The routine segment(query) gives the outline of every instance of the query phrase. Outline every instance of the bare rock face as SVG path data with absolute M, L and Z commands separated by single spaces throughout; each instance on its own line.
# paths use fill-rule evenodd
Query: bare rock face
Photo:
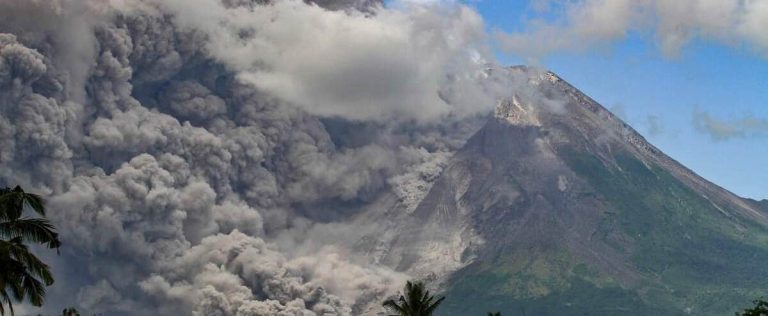
M 504 100 L 499 103 L 494 112 L 494 117 L 498 119 L 504 120 L 511 124 L 521 126 L 541 126 L 531 104 L 523 103 L 520 97 L 514 94 L 511 100 Z
M 387 230 L 361 242 L 360 247 L 371 247 L 378 261 L 430 280 L 449 297 L 440 314 L 463 315 L 491 310 L 532 315 L 721 315 L 731 313 L 762 293 L 768 273 L 768 244 L 760 241 L 768 237 L 768 214 L 763 203 L 745 200 L 703 179 L 657 149 L 619 118 L 551 72 L 515 66 L 507 71 L 527 73 L 530 87 L 515 92 L 512 99 L 501 102 L 488 122 L 454 155 L 414 211 L 407 211 L 396 201 L 382 202 L 373 209 L 390 208 L 385 214 L 361 219 L 390 223 Z

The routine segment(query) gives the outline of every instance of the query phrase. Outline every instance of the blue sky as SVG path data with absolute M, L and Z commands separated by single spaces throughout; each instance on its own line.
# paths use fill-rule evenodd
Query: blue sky
M 665 152 L 706 178 L 742 196 L 758 199 L 768 198 L 768 136 L 764 130 L 741 137 L 717 139 L 694 125 L 695 113 L 706 113 L 715 120 L 726 122 L 752 118 L 764 121 L 768 116 L 768 58 L 743 45 L 694 38 L 674 57 L 664 56 L 657 44 L 658 34 L 648 31 L 633 30 L 627 33 L 626 37 L 599 45 L 594 49 L 562 50 L 538 59 L 538 64 L 555 72 L 605 106 L 618 112 L 634 127 Z M 533 16 L 546 20 L 555 20 L 558 14 L 538 12 L 524 1 L 494 0 L 468 1 L 483 17 L 490 31 L 520 32 L 526 29 L 526 18 Z M 497 59 L 505 64 L 520 64 L 529 59 L 496 48 Z

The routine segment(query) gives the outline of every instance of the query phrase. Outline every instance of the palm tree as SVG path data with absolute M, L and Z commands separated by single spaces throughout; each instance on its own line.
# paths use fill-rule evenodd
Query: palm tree
M 41 306 L 45 295 L 45 286 L 51 285 L 54 281 L 48 265 L 32 254 L 24 243 L 29 242 L 40 244 L 52 249 L 58 249 L 61 245 L 54 227 L 45 217 L 45 209 L 43 200 L 40 196 L 24 192 L 18 185 L 15 189 L 5 188 L 0 189 L 0 268 L 0 315 L 5 315 L 6 304 L 10 315 L 14 315 L 12 300 L 22 301 L 26 298 L 29 303 L 35 306 Z M 39 215 L 40 218 L 22 217 L 25 210 L 30 210 Z
M 65 308 L 62 312 L 62 316 L 80 316 L 79 312 L 73 307 L 68 307 L 70 308 Z
M 395 313 L 393 316 L 431 316 L 444 299 L 444 297 L 442 297 L 435 299 L 425 287 L 424 282 L 419 282 L 413 283 L 409 280 L 404 287 L 404 295 L 401 295 L 397 301 L 391 299 L 384 302 L 383 306 Z

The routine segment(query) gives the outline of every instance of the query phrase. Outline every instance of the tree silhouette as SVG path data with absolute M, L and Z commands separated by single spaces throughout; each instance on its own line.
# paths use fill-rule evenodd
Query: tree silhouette
M 739 316 L 768 316 L 768 302 L 765 301 L 761 299 L 760 300 L 756 300 L 753 302 L 755 305 L 754 307 L 749 309 L 745 309 L 742 313 L 738 313 L 738 312 L 734 315 Z
M 0 188 L 0 268 L 0 315 L 5 315 L 5 304 L 10 315 L 14 315 L 12 300 L 22 301 L 26 298 L 29 303 L 35 306 L 41 306 L 45 295 L 45 287 L 53 284 L 54 280 L 48 266 L 31 253 L 24 242 L 29 242 L 44 245 L 52 249 L 58 249 L 61 245 L 54 227 L 45 217 L 45 209 L 43 200 L 40 196 L 25 192 L 18 186 L 12 189 L 8 188 Z M 25 210 L 30 210 L 41 217 L 35 218 L 22 216 Z
M 383 306 L 395 313 L 391 316 L 431 316 L 444 299 L 444 297 L 436 298 L 427 291 L 423 282 L 419 282 L 413 283 L 409 280 L 405 286 L 403 295 L 401 295 L 397 301 L 391 299 L 384 302 Z
M 490 312 L 489 311 L 488 316 L 501 316 L 501 313 L 499 312 Z
M 79 312 L 73 307 L 68 307 L 70 308 L 65 308 L 62 312 L 62 316 L 80 316 Z

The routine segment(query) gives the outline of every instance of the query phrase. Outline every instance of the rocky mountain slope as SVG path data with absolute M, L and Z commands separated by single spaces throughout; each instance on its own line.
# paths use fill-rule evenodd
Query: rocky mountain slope
M 54 314 L 71 305 L 87 315 L 377 315 L 381 302 L 412 278 L 424 278 L 450 298 L 440 311 L 448 315 L 477 315 L 500 309 L 505 315 L 724 314 L 764 293 L 767 202 L 744 200 L 706 181 L 661 153 L 620 120 L 553 74 L 525 68 L 499 69 L 484 49 L 487 38 L 482 18 L 468 6 L 378 8 L 382 0 L 231 0 L 48 1 L 0 0 L 0 186 L 20 186 L 46 197 L 50 218 L 62 236 L 62 253 L 38 252 L 54 271 L 56 282 L 49 290 L 43 310 L 16 310 L 20 314 Z M 488 117 L 498 99 L 506 100 Z
M 551 72 L 515 67 L 508 71 L 527 74 L 531 91 L 518 91 L 512 99 L 499 104 L 492 118 L 450 159 L 441 175 L 424 190 L 425 194 L 417 203 L 390 198 L 380 202 L 358 220 L 388 222 L 387 228 L 359 242 L 358 247 L 368 249 L 377 261 L 434 281 L 449 298 L 440 315 L 464 315 L 497 309 L 513 315 L 726 315 L 766 292 L 768 273 L 768 212 L 756 202 L 743 199 L 705 180 L 660 151 L 609 111 Z

